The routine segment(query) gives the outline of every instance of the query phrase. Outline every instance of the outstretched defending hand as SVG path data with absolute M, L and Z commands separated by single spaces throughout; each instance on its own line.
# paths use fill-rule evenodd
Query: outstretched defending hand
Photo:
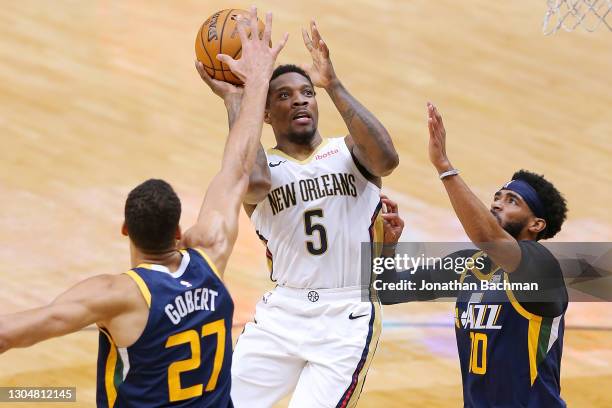
M 268 12 L 266 16 L 265 30 L 261 39 L 258 35 L 248 35 L 246 30 L 247 24 L 250 24 L 250 33 L 258 33 L 257 18 L 257 7 L 251 6 L 248 21 L 238 15 L 238 22 L 237 27 L 242 46 L 242 54 L 240 59 L 236 60 L 229 56 L 224 54 L 218 54 L 217 59 L 228 65 L 231 71 L 247 86 L 251 83 L 256 82 L 268 82 L 272 74 L 275 62 L 278 55 L 285 45 L 288 38 L 288 33 L 285 33 L 282 40 L 274 47 L 270 46 L 271 40 L 272 14 Z
M 326 88 L 332 84 L 337 79 L 330 57 L 328 48 L 321 36 L 314 20 L 310 21 L 311 37 L 306 29 L 302 29 L 303 39 L 306 47 L 310 53 L 312 58 L 312 65 L 307 65 L 303 64 L 302 67 L 310 77 L 314 85 L 322 88 Z
M 441 116 L 437 109 L 432 103 L 427 102 L 428 113 L 429 143 L 429 156 L 431 163 L 435 166 L 439 173 L 449 170 L 452 167 L 446 153 L 446 133 Z

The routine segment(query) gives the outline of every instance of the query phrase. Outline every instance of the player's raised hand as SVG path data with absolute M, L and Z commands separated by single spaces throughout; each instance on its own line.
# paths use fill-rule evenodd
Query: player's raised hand
M 382 216 L 383 220 L 384 240 L 383 239 L 385 245 L 395 245 L 399 240 L 404 228 L 404 222 L 402 218 L 400 218 L 397 203 L 390 199 L 385 195 L 381 193 L 381 201 L 383 204 L 383 212 Z
M 253 5 L 250 9 L 249 18 L 245 19 L 238 15 L 237 29 L 241 40 L 242 48 L 242 54 L 240 59 L 236 60 L 229 56 L 224 54 L 218 54 L 217 59 L 228 65 L 231 71 L 247 86 L 251 83 L 258 82 L 269 82 L 277 56 L 286 44 L 288 37 L 288 33 L 286 33 L 281 41 L 275 46 L 270 46 L 271 39 L 272 17 L 272 13 L 267 13 L 264 33 L 261 39 L 259 35 L 251 35 L 259 32 L 257 21 L 257 9 Z M 250 34 L 247 33 L 247 25 L 250 29 Z
M 315 86 L 323 88 L 328 88 L 336 79 L 336 75 L 330 57 L 329 49 L 321 36 L 315 21 L 313 19 L 310 23 L 310 36 L 306 29 L 302 28 L 302 34 L 305 45 L 312 57 L 312 64 L 309 65 L 305 64 L 301 67 L 307 72 Z
M 428 102 L 427 105 L 428 114 L 429 142 L 429 157 L 431 162 L 440 173 L 446 171 L 451 167 L 446 152 L 446 133 L 441 116 L 437 109 L 432 103 Z
M 201 61 L 195 60 L 195 65 L 198 72 L 203 81 L 210 87 L 213 92 L 220 97 L 225 101 L 231 98 L 241 99 L 243 92 L 243 87 L 234 85 L 228 82 L 217 80 L 211 77 L 210 76 L 205 69 Z

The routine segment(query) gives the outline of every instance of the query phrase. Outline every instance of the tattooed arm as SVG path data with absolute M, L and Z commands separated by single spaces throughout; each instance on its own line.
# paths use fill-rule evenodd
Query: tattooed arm
M 329 49 L 322 39 L 314 21 L 310 24 L 312 40 L 307 31 L 303 30 L 304 43 L 311 54 L 313 61 L 312 65 L 304 68 L 312 79 L 314 85 L 325 89 L 341 114 L 348 128 L 350 134 L 345 140 L 355 159 L 374 177 L 388 176 L 399 163 L 399 158 L 389 134 L 385 128 L 374 115 L 370 112 L 349 93 L 336 76 L 329 55 Z

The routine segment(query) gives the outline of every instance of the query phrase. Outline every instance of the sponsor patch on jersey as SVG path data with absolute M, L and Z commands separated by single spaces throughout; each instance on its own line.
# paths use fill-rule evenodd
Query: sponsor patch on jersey
M 327 152 L 315 155 L 315 160 L 320 160 L 325 159 L 339 153 L 339 149 L 334 149 L 327 151 Z

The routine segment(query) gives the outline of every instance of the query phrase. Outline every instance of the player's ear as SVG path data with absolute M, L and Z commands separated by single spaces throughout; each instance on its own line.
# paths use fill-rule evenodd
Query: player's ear
M 534 219 L 529 227 L 528 226 L 529 231 L 537 235 L 538 234 L 546 228 L 546 222 L 544 219 L 540 218 L 534 218 Z
M 270 111 L 267 109 L 265 109 L 264 114 L 264 121 L 266 124 L 270 124 L 271 123 L 270 116 Z
M 179 241 L 182 239 L 182 232 L 180 226 L 181 225 L 178 225 L 175 232 L 175 238 L 178 242 Z
M 126 221 L 124 221 L 121 228 L 121 234 L 124 236 L 128 236 L 128 231 L 127 226 L 125 222 Z

